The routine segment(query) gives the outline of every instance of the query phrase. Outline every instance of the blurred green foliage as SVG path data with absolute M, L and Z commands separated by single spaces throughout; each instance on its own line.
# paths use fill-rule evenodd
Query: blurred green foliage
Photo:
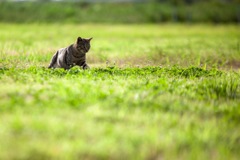
M 60 22 L 83 23 L 85 22 L 90 23 L 148 23 L 171 22 L 202 22 L 225 23 L 235 23 L 240 21 L 240 3 L 237 1 L 203 1 L 205 0 L 199 1 L 168 1 L 160 0 L 158 1 L 152 1 L 148 3 L 101 3 L 67 2 L 46 2 L 42 1 L 36 2 L 0 2 L 0 21 L 3 22 L 26 23 L 31 22 Z

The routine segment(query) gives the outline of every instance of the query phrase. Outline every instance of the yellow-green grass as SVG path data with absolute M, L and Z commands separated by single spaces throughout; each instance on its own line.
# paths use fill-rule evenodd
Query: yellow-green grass
M 78 25 L 32 24 L 26 25 L 0 24 L 0 84 L 0 159 L 238 159 L 240 147 L 240 129 L 239 125 L 240 105 L 239 40 L 238 26 L 230 25 L 213 26 L 209 25 L 174 25 L 170 24 L 160 25 L 98 25 L 92 24 Z M 71 44 L 78 36 L 93 37 L 91 49 L 87 56 L 91 69 L 87 71 L 77 67 L 68 70 L 46 68 L 52 55 L 57 49 Z

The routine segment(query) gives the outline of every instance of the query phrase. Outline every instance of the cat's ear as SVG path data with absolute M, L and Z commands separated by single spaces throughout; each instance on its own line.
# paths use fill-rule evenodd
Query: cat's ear
M 88 43 L 89 42 L 94 38 L 90 37 L 92 38 L 87 39 Z
M 82 38 L 80 37 L 77 38 L 77 43 L 80 43 L 82 40 Z

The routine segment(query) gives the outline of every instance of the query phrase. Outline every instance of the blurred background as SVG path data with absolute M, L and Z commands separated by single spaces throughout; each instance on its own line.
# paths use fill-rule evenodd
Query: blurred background
M 0 0 L 0 22 L 21 23 L 36 23 L 40 22 L 65 23 L 112 23 L 160 23 L 164 22 L 209 23 L 240 23 L 240 0 Z

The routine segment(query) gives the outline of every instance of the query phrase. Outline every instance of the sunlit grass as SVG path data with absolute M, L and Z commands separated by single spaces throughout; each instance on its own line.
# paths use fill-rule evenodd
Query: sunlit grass
M 233 25 L 220 26 L 204 25 L 173 25 L 169 24 L 159 25 L 93 25 L 71 25 L 67 24 L 63 25 L 55 24 L 42 24 L 20 25 L 0 24 L 1 28 L 0 34 L 1 38 L 0 50 L 2 57 L 7 57 L 10 64 L 14 64 L 23 65 L 27 64 L 40 65 L 46 65 L 51 57 L 57 49 L 68 46 L 74 42 L 78 36 L 87 37 L 93 37 L 92 47 L 88 55 L 88 62 L 94 64 L 105 64 L 107 60 L 120 66 L 131 65 L 139 65 L 143 66 L 150 65 L 174 65 L 187 66 L 194 65 L 211 67 L 215 66 L 222 67 L 235 68 L 240 58 L 239 51 L 239 36 L 238 27 Z M 11 61 L 11 55 L 15 57 Z M 20 62 L 16 62 L 17 58 Z
M 239 33 L 236 26 L 219 26 L 201 25 L 197 26 L 179 25 L 69 25 L 48 25 L 42 24 L 20 25 L 0 24 L 4 31 L 0 29 L 0 84 L 0 159 L 239 159 L 239 146 L 240 131 L 239 123 L 240 109 L 240 73 L 237 64 L 231 65 L 231 61 L 239 62 Z M 46 68 L 52 55 L 57 49 L 72 44 L 77 36 L 93 37 L 92 46 L 87 58 L 92 69 L 83 71 L 80 67 L 75 67 L 69 70 Z

